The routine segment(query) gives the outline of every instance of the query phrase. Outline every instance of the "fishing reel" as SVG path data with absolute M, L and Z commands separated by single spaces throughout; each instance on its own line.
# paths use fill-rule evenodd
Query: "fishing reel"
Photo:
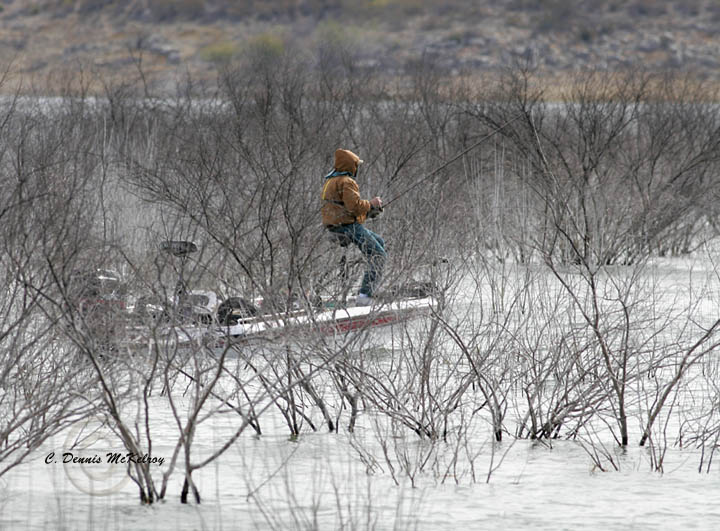
M 369 219 L 374 219 L 381 215 L 382 211 L 384 210 L 382 206 L 379 207 L 373 206 L 371 204 L 371 208 L 367 215 L 368 220 Z

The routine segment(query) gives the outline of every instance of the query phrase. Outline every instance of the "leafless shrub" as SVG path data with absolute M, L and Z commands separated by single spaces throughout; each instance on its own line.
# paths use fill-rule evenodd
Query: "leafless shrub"
M 660 248 L 674 247 L 681 251 L 690 250 L 702 225 L 703 211 L 699 208 L 708 192 L 718 155 L 718 127 L 715 107 L 706 104 L 706 91 L 688 81 L 663 79 L 640 73 L 617 79 L 591 74 L 578 78 L 562 103 L 548 104 L 532 87 L 532 73 L 518 69 L 503 89 L 502 102 L 492 102 L 468 111 L 483 122 L 496 127 L 519 114 L 523 119 L 502 130 L 502 134 L 511 144 L 517 157 L 528 162 L 533 171 L 525 174 L 525 183 L 537 198 L 538 226 L 547 227 L 536 237 L 544 252 L 561 261 L 584 260 L 591 264 L 631 263 Z M 682 99 L 676 90 L 684 91 Z
M 68 274 L 80 249 L 75 235 L 86 227 L 84 209 L 80 207 L 84 190 L 82 181 L 75 178 L 70 169 L 81 171 L 91 162 L 81 153 L 67 153 L 62 149 L 64 138 L 83 142 L 82 130 L 72 119 L 62 116 L 52 124 L 43 123 L 41 102 L 28 103 L 13 98 L 2 107 L 2 142 L 0 150 L 0 177 L 4 191 L 0 205 L 0 220 L 2 227 L 2 251 L 0 260 L 3 288 L 0 300 L 0 407 L 2 411 L 0 426 L 0 475 L 17 465 L 51 436 L 95 410 L 94 378 L 77 356 L 72 345 L 62 340 L 58 308 L 51 303 L 58 293 L 56 279 Z

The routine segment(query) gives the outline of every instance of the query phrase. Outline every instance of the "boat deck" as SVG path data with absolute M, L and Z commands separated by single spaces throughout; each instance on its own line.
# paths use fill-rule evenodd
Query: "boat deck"
M 210 325 L 184 324 L 128 327 L 124 344 L 137 346 L 164 341 L 180 344 L 200 343 L 221 346 L 230 343 L 260 338 L 271 339 L 287 334 L 317 334 L 332 335 L 345 334 L 367 329 L 373 329 L 405 321 L 430 312 L 435 301 L 429 297 L 424 298 L 404 299 L 388 302 L 378 302 L 368 306 L 345 306 L 326 303 L 324 308 L 308 311 L 298 310 L 290 312 L 269 314 L 238 320 L 237 324 L 226 326 L 215 324 Z

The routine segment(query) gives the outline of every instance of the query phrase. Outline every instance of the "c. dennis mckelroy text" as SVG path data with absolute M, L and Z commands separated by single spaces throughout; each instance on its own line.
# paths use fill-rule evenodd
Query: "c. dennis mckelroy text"
M 126 453 L 116 452 L 109 452 L 103 456 L 98 454 L 90 456 L 85 455 L 81 456 L 77 456 L 70 452 L 64 452 L 62 455 L 62 463 L 66 464 L 70 463 L 75 464 L 101 464 L 105 463 L 112 464 L 126 464 L 130 463 L 139 464 L 155 464 L 159 466 L 163 466 L 165 459 L 162 457 L 153 457 L 148 454 L 137 454 L 130 452 Z M 46 464 L 57 462 L 54 452 L 50 452 L 45 459 Z

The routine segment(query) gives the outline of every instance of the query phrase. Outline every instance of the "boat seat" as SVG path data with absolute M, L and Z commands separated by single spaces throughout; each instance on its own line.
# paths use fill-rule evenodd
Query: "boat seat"
M 327 232 L 329 240 L 333 243 L 338 245 L 343 248 L 348 247 L 352 242 L 351 238 L 347 234 L 339 233 L 328 230 Z

